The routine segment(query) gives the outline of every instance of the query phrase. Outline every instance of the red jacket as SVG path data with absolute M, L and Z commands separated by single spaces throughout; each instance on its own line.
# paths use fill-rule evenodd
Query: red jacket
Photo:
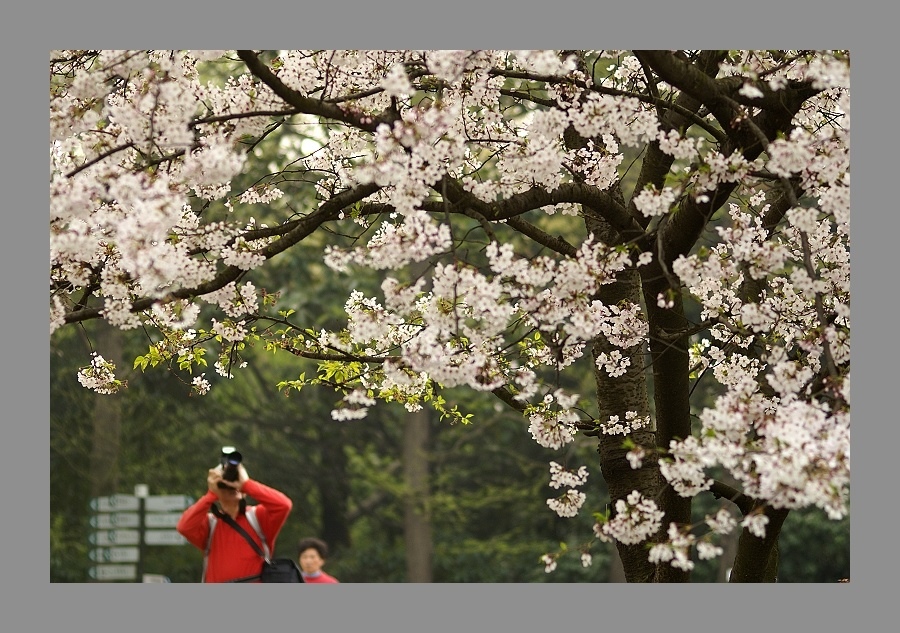
M 223 582 L 260 573 L 262 560 L 241 534 L 220 519 L 214 530 L 207 563 L 205 582 L 210 583 Z M 292 501 L 281 492 L 251 479 L 243 483 L 242 492 L 256 500 L 256 515 L 261 528 L 266 537 L 270 552 L 274 556 L 276 539 L 292 508 Z M 177 531 L 201 551 L 205 551 L 209 533 L 209 521 L 208 514 L 217 497 L 213 492 L 208 492 L 183 513 L 176 527 Z M 262 549 L 260 540 L 244 513 L 239 513 L 235 520 L 254 540 Z

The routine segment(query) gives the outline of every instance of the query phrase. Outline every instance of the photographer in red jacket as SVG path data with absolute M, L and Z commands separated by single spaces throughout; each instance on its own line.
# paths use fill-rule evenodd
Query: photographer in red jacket
M 255 510 L 258 522 L 266 538 L 270 552 L 274 552 L 276 539 L 292 508 L 292 502 L 285 494 L 250 478 L 237 453 L 237 462 L 228 465 L 223 451 L 223 463 L 209 470 L 207 478 L 208 492 L 183 513 L 175 529 L 193 545 L 205 553 L 210 531 L 210 514 L 225 513 L 232 517 L 257 543 L 262 548 L 261 541 L 246 516 L 247 504 L 245 494 L 256 500 Z M 204 571 L 203 582 L 210 583 L 225 582 L 259 574 L 263 561 L 241 534 L 221 519 L 217 519 Z M 225 478 L 226 467 L 232 471 L 231 477 Z

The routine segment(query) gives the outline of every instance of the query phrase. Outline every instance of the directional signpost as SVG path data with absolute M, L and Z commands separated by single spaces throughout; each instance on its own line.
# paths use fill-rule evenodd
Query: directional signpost
M 124 562 L 135 563 L 139 560 L 139 547 L 105 547 L 103 548 L 97 548 L 90 550 L 89 555 L 92 561 L 101 562 L 124 563 Z
M 89 574 L 92 579 L 101 580 L 135 580 L 137 577 L 136 565 L 110 565 L 102 564 L 89 568 Z
M 181 515 L 181 511 L 176 513 L 147 513 L 144 518 L 144 526 L 147 528 L 175 528 Z
M 152 574 L 144 574 L 142 583 L 171 583 L 170 579 L 166 575 Z
M 179 515 L 194 502 L 189 496 L 183 495 L 159 495 L 157 496 L 148 496 L 145 501 L 146 502 L 145 509 L 149 512 L 156 512 L 177 511 Z
M 150 545 L 183 545 L 187 543 L 186 539 L 175 530 L 147 530 L 144 535 L 145 537 L 145 544 Z
M 137 484 L 134 495 L 119 494 L 91 499 L 90 506 L 94 513 L 89 522 L 94 530 L 89 536 L 89 542 L 95 547 L 89 551 L 89 558 L 98 564 L 88 569 L 91 579 L 99 581 L 134 581 L 143 582 L 153 575 L 144 573 L 144 546 L 183 545 L 188 541 L 174 529 L 183 511 L 193 503 L 193 499 L 185 495 L 150 495 L 147 484 Z
M 91 517 L 90 523 L 92 527 L 101 528 L 137 528 L 140 524 L 140 517 L 138 512 L 115 512 L 117 513 L 97 514 Z
M 104 497 L 100 497 L 92 499 L 90 505 L 91 509 L 100 512 L 110 512 L 134 510 L 138 510 L 140 505 L 139 499 L 136 496 L 119 494 Z
M 136 545 L 140 543 L 140 534 L 139 530 L 127 529 L 119 530 L 105 530 L 97 531 L 89 535 L 89 542 L 93 545 L 109 546 L 110 545 Z

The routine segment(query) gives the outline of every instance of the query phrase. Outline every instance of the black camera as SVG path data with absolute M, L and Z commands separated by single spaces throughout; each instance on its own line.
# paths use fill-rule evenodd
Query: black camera
M 223 474 L 222 478 L 227 481 L 233 482 L 238 480 L 238 466 L 242 460 L 242 455 L 232 446 L 224 446 L 221 451 L 220 462 L 223 468 Z M 229 488 L 226 484 L 219 482 L 218 485 L 219 488 Z

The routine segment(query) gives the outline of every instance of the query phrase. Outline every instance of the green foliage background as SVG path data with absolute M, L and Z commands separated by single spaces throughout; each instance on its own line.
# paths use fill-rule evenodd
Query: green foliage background
M 59 332 L 52 338 L 50 446 L 51 582 L 87 582 L 90 520 L 89 476 L 93 403 L 96 398 L 118 398 L 124 411 L 116 492 L 130 494 L 137 483 L 148 483 L 151 494 L 204 494 L 206 470 L 217 462 L 219 446 L 230 443 L 240 448 L 250 475 L 287 493 L 295 505 L 277 543 L 277 555 L 293 556 L 295 542 L 306 535 L 330 536 L 325 525 L 323 499 L 329 489 L 345 491 L 348 542 L 334 538 L 327 569 L 344 582 L 406 582 L 401 459 L 403 408 L 395 405 L 375 407 L 367 420 L 338 422 L 329 419 L 334 397 L 330 392 L 307 390 L 286 397 L 273 387 L 286 370 L 276 357 L 252 349 L 254 372 L 241 372 L 203 397 L 187 397 L 188 386 L 165 370 L 131 374 L 127 391 L 107 397 L 90 393 L 76 382 L 77 361 L 84 359 L 84 339 L 73 329 Z M 500 408 L 485 394 L 455 393 L 474 417 L 469 426 L 432 422 L 430 501 L 434 542 L 433 573 L 435 582 L 607 582 L 612 561 L 608 544 L 594 543 L 592 567 L 582 568 L 577 551 L 591 532 L 590 510 L 603 509 L 606 499 L 590 438 L 581 438 L 563 457 L 569 466 L 589 465 L 588 500 L 579 518 L 561 519 L 544 502 L 557 492 L 549 488 L 548 460 L 563 458 L 535 444 L 527 430 L 527 421 L 517 414 Z M 781 537 L 781 582 L 834 582 L 849 575 L 849 520 L 833 522 L 816 510 L 791 513 Z M 191 546 L 148 546 L 144 571 L 168 576 L 173 582 L 197 582 L 202 554 Z M 715 582 L 721 577 L 721 561 L 697 561 L 694 582 Z M 558 550 L 562 542 L 568 550 L 553 573 L 545 574 L 539 555 Z M 138 335 L 129 334 L 125 352 L 143 348 Z M 697 503 L 697 518 L 713 508 Z M 364 510 L 364 501 L 380 495 L 375 505 Z

